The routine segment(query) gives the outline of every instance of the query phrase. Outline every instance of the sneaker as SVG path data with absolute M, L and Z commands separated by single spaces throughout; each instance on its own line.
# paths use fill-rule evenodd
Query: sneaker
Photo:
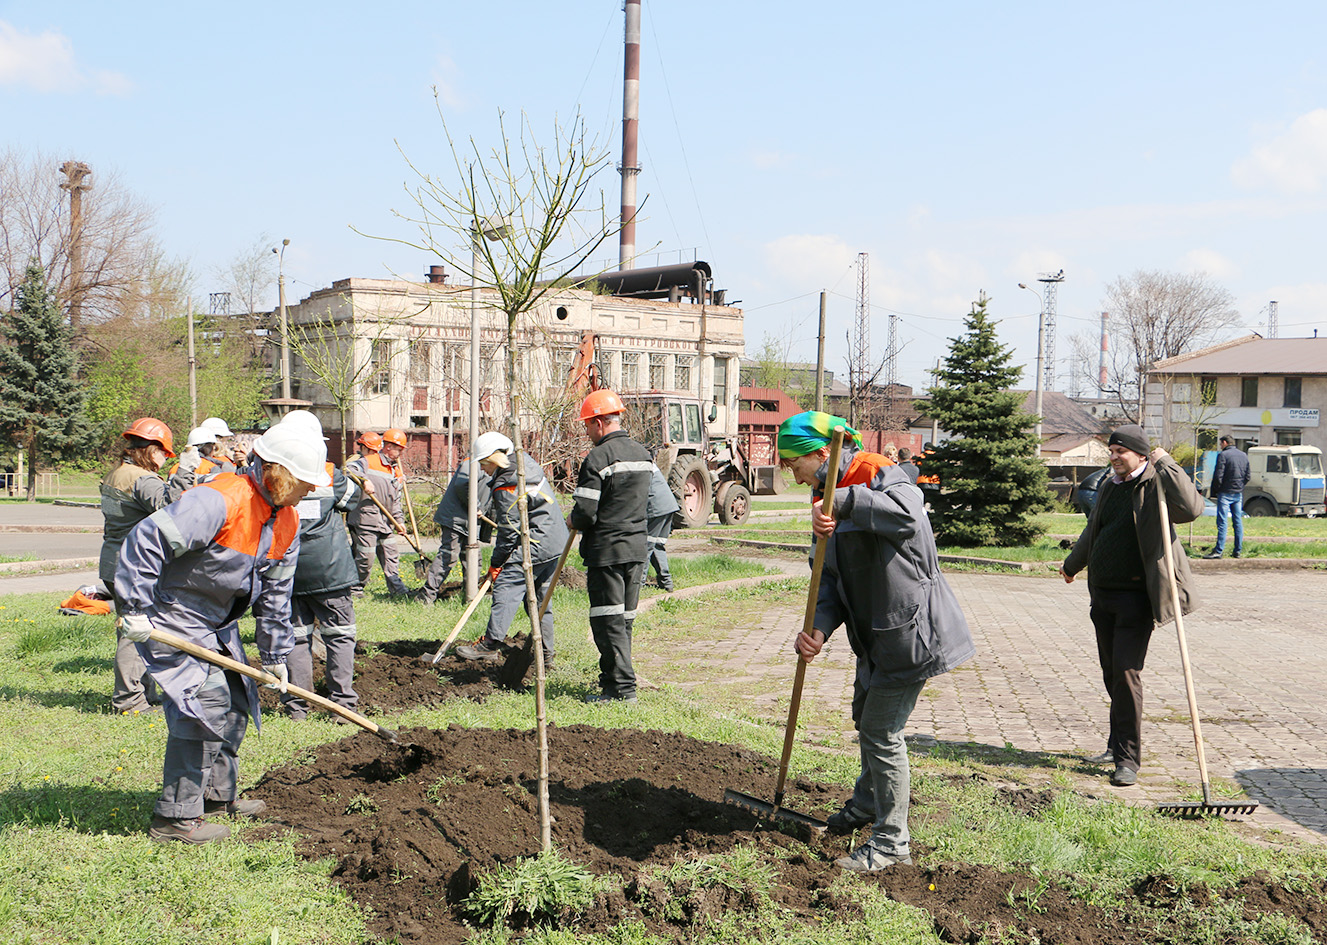
M 619 702 L 629 705 L 636 705 L 638 701 L 637 696 L 633 694 L 624 697 L 605 693 L 592 693 L 584 697 L 583 701 L 588 704 Z
M 1121 765 L 1116 768 L 1110 778 L 1110 783 L 1115 786 L 1132 786 L 1136 784 L 1137 778 L 1137 772 Z
M 204 814 L 218 814 L 223 813 L 235 816 L 248 817 L 257 815 L 266 811 L 267 807 L 265 801 L 258 799 L 236 799 L 228 802 L 205 800 L 204 805 Z
M 897 865 L 913 865 L 913 859 L 906 854 L 900 856 L 883 853 L 868 842 L 859 847 L 851 854 L 836 860 L 835 865 L 854 872 L 876 872 Z
M 200 845 L 217 840 L 225 839 L 230 836 L 230 829 L 223 825 L 208 823 L 203 817 L 180 819 L 168 818 L 154 816 L 149 831 L 149 836 L 152 840 L 160 842 L 179 841 L 195 845 Z
M 1242 557 L 1242 553 L 1240 551 L 1236 551 L 1232 554 L 1232 558 L 1238 559 Z
M 1100 754 L 1085 758 L 1086 763 L 1096 765 L 1112 765 L 1115 761 L 1112 749 L 1108 748 Z
M 467 660 L 493 662 L 503 658 L 502 645 L 481 637 L 475 644 L 459 646 L 453 651 L 457 657 Z
M 873 824 L 875 819 L 874 815 L 855 807 L 850 801 L 845 803 L 842 809 L 826 818 L 830 830 L 841 833 L 849 833 L 853 831 Z
M 1219 559 L 1222 557 L 1222 553 L 1218 551 L 1212 551 L 1202 557 L 1205 559 Z

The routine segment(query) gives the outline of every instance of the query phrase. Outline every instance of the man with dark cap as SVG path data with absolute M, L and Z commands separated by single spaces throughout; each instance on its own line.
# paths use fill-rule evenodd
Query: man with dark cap
M 1247 454 L 1234 446 L 1229 436 L 1222 436 L 1211 482 L 1210 493 L 1217 506 L 1217 531 L 1215 548 L 1204 557 L 1214 559 L 1221 558 L 1224 551 L 1228 519 L 1233 521 L 1234 542 L 1233 557 L 1240 558 L 1242 554 L 1243 530 L 1242 493 L 1250 478 L 1250 466 Z
M 1105 752 L 1088 761 L 1115 766 L 1110 782 L 1118 787 L 1134 785 L 1140 765 L 1143 704 L 1141 674 L 1154 625 L 1175 619 L 1162 556 L 1171 555 L 1182 613 L 1188 614 L 1195 606 L 1187 554 L 1171 524 L 1191 522 L 1202 513 L 1205 502 L 1181 467 L 1161 448 L 1151 449 L 1145 431 L 1134 423 L 1116 429 L 1109 439 L 1110 461 L 1114 476 L 1104 481 L 1086 527 L 1059 571 L 1068 584 L 1086 566 L 1091 604 L 1090 615 L 1095 628 L 1103 680 L 1110 699 L 1110 734 Z M 1159 489 L 1164 489 L 1169 521 L 1161 521 Z

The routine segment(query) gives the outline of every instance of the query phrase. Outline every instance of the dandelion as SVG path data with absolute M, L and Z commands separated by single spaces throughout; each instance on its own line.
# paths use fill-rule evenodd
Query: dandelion
M 936 887 L 933 883 L 928 886 L 929 891 L 935 891 Z
M 122 766 L 117 766 L 115 770 L 118 772 L 123 770 Z

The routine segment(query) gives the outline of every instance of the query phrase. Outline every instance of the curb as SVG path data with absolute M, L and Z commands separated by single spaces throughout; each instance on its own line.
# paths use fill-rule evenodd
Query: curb
M 18 574 L 51 571 L 74 570 L 97 566 L 99 559 L 94 557 L 83 557 L 79 558 L 54 559 L 0 563 L 0 574 Z
M 1000 568 L 1013 571 L 1028 572 L 1043 570 L 1042 565 L 1049 569 L 1054 562 L 1020 562 L 969 556 L 942 554 L 937 556 L 942 563 L 966 563 Z M 770 550 L 785 550 L 810 554 L 812 550 L 810 545 L 710 536 L 709 540 L 718 544 L 728 544 Z
M 79 533 L 92 534 L 99 534 L 103 533 L 103 528 L 99 527 L 60 525 L 10 524 L 0 524 L 0 533 L 56 533 L 75 534 Z

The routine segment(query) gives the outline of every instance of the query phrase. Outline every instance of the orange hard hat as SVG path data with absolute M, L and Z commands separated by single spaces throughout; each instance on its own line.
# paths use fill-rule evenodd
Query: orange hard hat
M 385 431 L 382 435 L 382 442 L 396 445 L 404 449 L 409 444 L 405 432 L 399 429 L 393 428 Z
M 126 437 L 133 436 L 159 444 L 163 449 L 168 457 L 174 457 L 172 434 L 168 426 L 160 420 L 149 417 L 137 419 L 122 435 Z
M 605 388 L 591 392 L 583 401 L 579 416 L 580 421 L 585 421 L 595 417 L 616 414 L 623 412 L 625 408 L 621 399 L 618 394 L 610 389 Z
M 380 450 L 383 444 L 383 440 L 381 436 L 371 431 L 367 431 L 359 436 L 356 442 L 362 445 L 369 450 L 376 451 Z

